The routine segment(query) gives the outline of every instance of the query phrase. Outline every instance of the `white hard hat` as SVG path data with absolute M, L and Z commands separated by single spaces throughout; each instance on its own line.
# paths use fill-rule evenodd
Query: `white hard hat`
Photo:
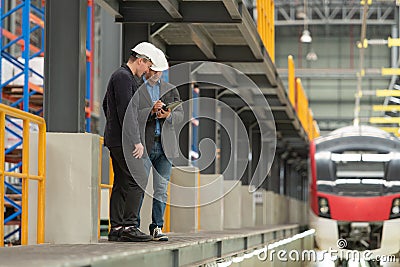
M 168 69 L 169 68 L 167 60 L 163 51 L 157 48 L 156 49 L 153 60 L 152 59 L 153 65 L 149 68 L 152 69 L 154 71 L 163 71 Z
M 157 48 L 152 44 L 148 42 L 142 42 L 138 44 L 133 48 L 130 50 L 136 54 L 135 56 L 138 57 L 145 58 L 153 62 L 153 58 L 155 57 L 155 51 L 159 48 Z

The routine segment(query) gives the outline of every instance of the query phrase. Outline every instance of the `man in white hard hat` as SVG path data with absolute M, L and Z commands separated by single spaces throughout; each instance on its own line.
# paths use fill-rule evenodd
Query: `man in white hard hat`
M 150 68 L 149 72 L 143 76 L 144 84 L 140 89 L 139 94 L 140 99 L 139 104 L 139 123 L 145 125 L 145 145 L 147 154 L 144 158 L 144 163 L 147 174 L 149 174 L 151 166 L 153 171 L 153 187 L 154 191 L 152 207 L 152 221 L 149 227 L 150 234 L 155 241 L 167 241 L 169 237 L 162 233 L 162 229 L 164 222 L 164 214 L 167 198 L 167 188 L 171 173 L 172 163 L 172 159 L 179 156 L 178 144 L 175 132 L 174 125 L 183 121 L 184 115 L 182 105 L 176 105 L 181 101 L 178 90 L 172 85 L 166 82 L 161 79 L 162 72 L 168 69 L 168 63 L 164 53 L 158 49 L 153 59 L 153 64 Z M 174 107 L 167 108 L 167 104 L 175 103 Z
M 157 48 L 150 43 L 142 42 L 133 48 L 128 62 L 124 64 L 113 73 L 109 81 L 106 93 L 103 102 L 103 108 L 106 118 L 106 123 L 104 137 L 104 144 L 109 148 L 114 172 L 114 182 L 110 202 L 110 219 L 111 227 L 108 237 L 108 241 L 122 241 L 126 242 L 143 241 L 150 241 L 152 237 L 142 232 L 136 227 L 139 223 L 139 208 L 144 192 L 144 190 L 137 183 L 135 179 L 143 179 L 146 175 L 141 158 L 144 152 L 144 148 L 140 139 L 139 128 L 137 119 L 132 119 L 128 128 L 132 131 L 131 139 L 132 147 L 132 157 L 138 164 L 135 175 L 144 177 L 133 177 L 127 165 L 122 146 L 122 137 L 124 118 L 129 104 L 133 96 L 140 86 L 138 80 L 144 73 L 148 73 Z

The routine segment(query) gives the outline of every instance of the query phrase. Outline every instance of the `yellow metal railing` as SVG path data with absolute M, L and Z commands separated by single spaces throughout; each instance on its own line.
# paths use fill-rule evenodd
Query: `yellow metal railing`
M 376 90 L 375 95 L 378 97 L 392 97 L 390 96 L 396 97 L 400 97 L 400 91 L 398 90 L 381 89 L 377 89 L 379 90 Z
M 308 121 L 308 108 L 309 110 L 308 100 L 302 85 L 301 80 L 302 79 L 298 78 L 296 80 L 296 109 L 298 116 L 299 119 L 304 129 L 307 131 Z
M 110 200 L 111 196 L 113 183 L 114 179 L 114 175 L 112 165 L 112 161 L 110 156 L 109 159 L 109 183 L 107 184 L 102 184 L 102 151 L 104 142 L 104 138 L 100 136 L 99 153 L 99 175 L 99 180 L 98 178 L 99 185 L 98 200 L 99 198 L 98 205 L 98 238 L 100 238 L 100 222 L 101 218 L 100 217 L 101 206 L 102 200 L 101 202 L 102 197 L 101 190 L 103 189 L 107 189 L 109 190 L 108 201 Z M 108 226 L 110 229 L 110 220 Z
M 381 111 L 396 112 L 400 111 L 400 105 L 373 105 L 373 111 Z
M 288 56 L 288 90 L 289 100 L 296 112 L 302 126 L 308 136 L 309 140 L 312 140 L 320 135 L 318 126 L 316 121 L 314 120 L 312 112 L 309 106 L 308 100 L 300 78 L 295 78 L 295 68 L 294 61 L 292 56 Z
M 375 124 L 400 124 L 400 117 L 370 117 L 369 120 L 370 123 Z
M 274 0 L 257 0 L 257 26 L 258 32 L 269 55 L 272 61 L 275 62 L 275 34 L 274 30 L 275 26 L 274 19 Z
M 398 68 L 382 68 L 381 71 L 381 75 L 384 76 L 400 75 L 400 69 Z
M 22 202 L 21 225 L 21 245 L 27 245 L 28 241 L 28 191 L 29 179 L 36 180 L 38 181 L 38 198 L 37 221 L 37 243 L 39 244 L 44 243 L 45 206 L 45 184 L 46 178 L 45 174 L 46 152 L 46 125 L 44 119 L 38 116 L 1 104 L 0 105 L 0 246 L 4 246 L 4 214 L 5 178 L 6 176 L 11 177 L 22 178 Z M 5 137 L 5 123 L 6 115 L 20 119 L 23 121 L 23 133 L 22 156 L 22 173 L 6 172 L 5 169 Z M 37 124 L 39 129 L 38 138 L 38 175 L 33 175 L 29 173 L 29 150 L 30 124 L 31 122 Z
M 295 88 L 296 79 L 295 78 L 295 66 L 293 58 L 294 57 L 290 55 L 289 57 L 288 55 L 288 82 L 289 98 L 290 102 L 295 109 L 296 109 Z

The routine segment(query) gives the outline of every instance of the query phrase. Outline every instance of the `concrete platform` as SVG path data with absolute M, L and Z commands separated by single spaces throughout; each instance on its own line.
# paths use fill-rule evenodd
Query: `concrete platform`
M 55 245 L 49 244 L 0 248 L 0 266 L 39 266 L 43 267 L 52 266 L 117 266 L 121 267 L 126 266 L 190 266 L 203 264 L 258 248 L 262 248 L 267 242 L 293 236 L 298 233 L 298 225 L 285 225 L 281 226 L 275 226 L 207 232 L 189 233 L 182 234 L 174 233 L 169 233 L 170 241 L 166 242 L 125 243 L 113 242 L 102 240 L 97 244 L 71 244 Z

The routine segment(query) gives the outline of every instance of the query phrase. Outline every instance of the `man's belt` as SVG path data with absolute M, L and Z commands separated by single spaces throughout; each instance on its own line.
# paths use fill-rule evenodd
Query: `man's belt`
M 159 135 L 157 136 L 155 136 L 154 139 L 155 142 L 161 142 L 161 136 Z

